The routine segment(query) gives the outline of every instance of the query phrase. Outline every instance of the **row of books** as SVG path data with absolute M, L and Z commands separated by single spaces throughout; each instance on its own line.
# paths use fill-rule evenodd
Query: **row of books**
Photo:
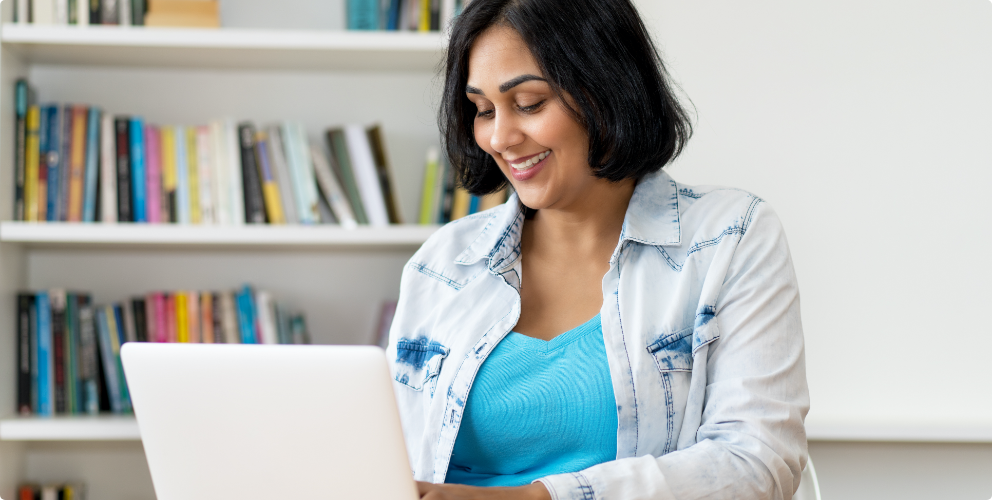
M 454 16 L 458 15 L 469 0 L 347 0 L 346 8 L 347 28 L 352 30 L 424 31 L 444 31 Z
M 247 285 L 236 291 L 212 292 L 185 291 L 155 292 L 107 305 L 93 305 L 90 294 L 57 289 L 18 293 L 16 328 L 18 342 L 17 411 L 23 415 L 96 414 L 102 411 L 126 413 L 131 411 L 131 403 L 120 359 L 120 346 L 126 342 L 164 342 L 298 344 L 310 343 L 304 316 L 277 303 L 268 291 L 256 291 Z
M 18 500 L 86 500 L 86 490 L 85 485 L 78 483 L 68 483 L 66 484 L 47 485 L 41 486 L 34 484 L 23 484 L 18 487 Z
M 294 224 L 338 223 L 345 225 L 368 224 L 378 226 L 402 222 L 380 126 L 348 125 L 327 129 L 323 140 L 311 140 L 303 126 L 289 121 L 259 129 L 252 123 L 217 120 L 202 126 L 155 126 L 136 116 L 115 116 L 88 105 L 33 104 L 33 92 L 25 80 L 19 80 L 16 88 L 15 219 L 24 221 L 119 222 L 241 225 L 245 223 Z
M 448 162 L 442 160 L 436 148 L 432 148 L 428 151 L 424 174 L 422 194 L 418 220 L 419 224 L 443 224 L 459 218 L 492 208 L 507 201 L 509 188 L 484 196 L 473 195 L 457 183 L 454 170 Z
M 218 0 L 14 0 L 14 23 L 26 24 L 90 26 L 88 25 L 155 26 L 215 27 L 220 26 L 219 5 Z

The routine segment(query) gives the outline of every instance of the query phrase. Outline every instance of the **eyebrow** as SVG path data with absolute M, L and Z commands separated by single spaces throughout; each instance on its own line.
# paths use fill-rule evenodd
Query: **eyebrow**
M 504 93 L 513 88 L 527 81 L 542 81 L 546 82 L 547 80 L 541 77 L 531 74 L 525 74 L 516 77 L 506 82 L 502 83 L 499 87 L 500 93 Z M 467 85 L 466 86 L 466 93 L 472 94 L 485 95 L 485 93 L 480 89 Z

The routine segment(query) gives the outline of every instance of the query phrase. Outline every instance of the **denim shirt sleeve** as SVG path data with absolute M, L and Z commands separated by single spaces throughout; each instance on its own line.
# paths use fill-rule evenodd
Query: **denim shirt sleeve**
M 540 479 L 555 500 L 576 499 L 760 499 L 789 500 L 798 486 L 807 457 L 807 443 L 803 420 L 809 407 L 797 282 L 783 229 L 775 213 L 764 203 L 759 203 L 750 226 L 742 236 L 731 257 L 718 296 L 714 320 L 721 336 L 715 341 L 698 349 L 694 354 L 693 377 L 705 377 L 705 394 L 694 442 L 679 443 L 679 449 L 659 457 L 648 455 L 615 460 L 575 473 L 555 475 Z

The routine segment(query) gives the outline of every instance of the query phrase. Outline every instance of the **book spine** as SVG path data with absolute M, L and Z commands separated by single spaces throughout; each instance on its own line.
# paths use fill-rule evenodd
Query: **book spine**
M 64 157 L 61 156 L 60 145 L 61 122 L 62 114 L 58 106 L 47 106 L 43 117 L 41 146 L 45 153 L 43 160 L 44 166 L 39 168 L 39 220 L 55 221 L 59 220 L 57 210 L 59 199 L 59 168 Z
M 351 205 L 355 218 L 359 224 L 368 224 L 364 203 L 359 193 L 352 166 L 344 131 L 340 129 L 332 129 L 327 132 L 327 141 L 332 153 L 332 166 L 339 181 Z
M 204 343 L 215 343 L 215 337 L 213 317 L 214 317 L 213 298 L 212 294 L 208 292 L 200 293 L 200 313 L 201 341 Z
M 77 4 L 76 8 L 77 10 L 77 20 L 76 24 L 81 27 L 89 26 L 90 22 L 89 16 L 90 12 L 88 3 L 88 0 L 74 0 Z
M 98 183 L 100 164 L 100 149 L 101 113 L 99 109 L 92 107 L 87 112 L 86 140 L 85 153 L 86 151 L 85 171 L 84 175 L 85 179 L 82 220 L 87 223 L 96 221 L 98 190 Z
M 206 126 L 195 127 L 195 138 L 199 187 L 199 202 L 201 223 L 212 224 L 216 222 L 216 215 L 214 195 L 214 183 L 213 174 L 214 168 L 212 158 L 212 143 L 210 135 L 210 128 Z
M 52 342 L 51 341 L 54 378 L 54 411 L 58 414 L 66 413 L 66 393 L 65 356 L 66 294 L 64 290 L 53 289 L 49 293 L 49 298 L 51 314 L 51 320 Z
M 146 201 L 145 205 L 147 222 L 152 223 L 163 223 L 162 212 L 162 178 L 161 165 L 162 161 L 161 146 L 161 135 L 158 126 L 145 125 L 145 145 L 146 185 Z
M 50 146 L 60 147 L 57 189 L 52 189 L 52 183 L 56 179 L 49 178 L 50 193 L 55 193 L 56 200 L 55 213 L 50 213 L 51 220 L 68 221 L 70 209 L 70 191 L 74 174 L 74 152 L 77 144 L 75 130 L 75 118 L 74 105 L 65 105 L 56 123 L 61 123 L 61 135 L 57 134 L 54 143 L 50 142 Z
M 101 0 L 88 0 L 89 16 L 89 23 L 95 25 L 102 24 L 102 11 Z
M 129 136 L 130 120 L 126 117 L 116 117 L 115 122 L 115 128 L 117 195 L 117 215 L 118 222 L 133 222 L 133 215 L 132 191 L 131 184 L 130 145 Z
M 81 295 L 74 293 L 68 293 L 66 303 L 66 329 L 64 353 L 66 388 L 66 411 L 70 414 L 79 414 L 78 395 L 78 357 L 79 331 L 78 312 Z
M 291 344 L 292 342 L 291 328 L 289 318 L 284 308 L 277 303 L 274 306 L 279 344 Z
M 265 291 L 260 290 L 255 295 L 255 302 L 257 309 L 257 316 L 258 329 L 261 333 L 260 337 L 261 343 L 268 344 L 276 344 L 278 343 L 272 299 L 271 294 Z
M 114 118 L 108 113 L 104 113 L 101 118 L 100 127 L 100 166 L 101 170 L 99 182 L 101 210 L 101 220 L 105 223 L 117 223 L 117 188 L 116 181 L 117 177 L 116 168 L 116 138 Z
M 101 17 L 101 23 L 107 25 L 114 25 L 118 24 L 119 13 L 118 6 L 118 2 L 124 0 L 101 0 L 102 4 Z
M 131 4 L 131 0 L 117 0 L 118 6 L 118 24 L 122 26 L 130 26 L 132 23 Z
M 68 9 L 68 0 L 54 0 L 54 24 L 61 25 L 67 25 L 69 20 Z
M 346 227 L 354 227 L 358 223 L 343 191 L 331 169 L 329 159 L 319 142 L 315 141 L 310 143 L 311 154 L 313 161 L 315 177 L 319 186 L 340 224 Z
M 135 341 L 140 342 L 148 342 L 150 338 L 154 338 L 152 335 L 154 323 L 150 313 L 151 308 L 145 297 L 137 297 L 132 299 L 132 306 L 135 324 Z
M 50 106 L 46 106 L 41 109 L 40 117 L 39 136 L 39 164 L 37 172 L 37 207 L 38 221 L 48 221 L 47 213 L 48 194 L 48 166 L 49 110 Z
M 31 324 L 31 310 L 34 306 L 34 295 L 29 293 L 19 293 L 17 299 L 17 333 L 18 337 L 17 354 L 17 412 L 22 415 L 29 415 L 33 413 L 31 392 L 32 384 L 32 352 L 34 345 Z
M 250 223 L 261 224 L 265 222 L 264 204 L 260 181 L 258 177 L 258 170 L 255 164 L 254 144 L 255 132 L 253 125 L 247 122 L 239 125 L 238 132 L 240 139 L 240 147 L 244 195 L 245 220 Z
M 147 222 L 146 199 L 147 184 L 146 179 L 146 159 L 144 139 L 144 127 L 143 120 L 139 117 L 132 117 L 129 126 L 129 144 L 131 172 L 131 182 L 133 205 L 133 222 L 143 223 Z
M 387 16 L 386 29 L 394 31 L 399 29 L 400 25 L 400 20 L 401 0 L 390 0 L 387 12 Z
M 229 225 L 232 221 L 228 184 L 230 182 L 228 174 L 226 148 L 224 138 L 224 127 L 222 122 L 216 120 L 211 122 L 209 128 L 212 156 L 212 169 L 214 181 L 213 186 L 213 197 L 215 204 L 215 217 L 218 224 Z
M 438 150 L 432 147 L 428 150 L 425 166 L 420 209 L 418 222 L 422 225 L 432 224 L 436 222 L 436 212 L 434 202 L 438 165 Z
M 380 28 L 379 23 L 380 15 L 379 10 L 380 0 L 347 0 L 346 6 L 347 26 L 349 30 L 375 30 Z
M 212 341 L 215 343 L 225 343 L 225 337 L 223 332 L 222 317 L 222 312 L 220 308 L 220 293 L 210 293 L 211 311 L 211 318 L 210 316 L 212 335 Z
M 438 222 L 443 224 L 453 220 L 451 216 L 454 202 L 454 196 L 456 183 L 454 170 L 446 161 L 442 161 L 439 168 L 440 176 L 438 180 L 439 184 L 438 191 L 442 195 L 436 198 Z
M 99 356 L 93 313 L 93 308 L 88 305 L 80 308 L 79 313 L 80 332 L 79 355 L 79 370 L 81 401 L 80 407 L 82 412 L 92 415 L 99 413 L 99 405 L 100 393 L 98 372 Z
M 229 120 L 224 122 L 225 154 L 228 170 L 227 179 L 228 183 L 227 187 L 230 201 L 231 221 L 233 225 L 242 225 L 246 222 L 245 213 L 245 195 L 243 189 L 242 162 L 239 136 L 236 124 Z
M 120 343 L 133 342 L 137 340 L 136 325 L 136 320 L 133 308 L 127 301 L 118 306 L 119 312 L 119 318 L 118 327 L 121 332 L 121 338 Z
M 156 292 L 151 295 L 151 299 L 154 309 L 155 328 L 154 326 L 155 337 L 148 339 L 161 343 L 168 342 L 168 334 L 165 302 L 165 298 L 162 293 Z
M 16 0 L 14 7 L 14 22 L 18 24 L 27 24 L 30 22 L 29 9 L 30 0 Z
M 313 212 L 309 206 L 309 197 L 305 185 L 305 179 L 302 173 L 303 168 L 299 150 L 295 127 L 288 122 L 282 123 L 281 134 L 284 146 L 296 204 L 295 208 L 299 222 L 303 224 L 313 224 L 317 222 L 313 216 Z
M 307 207 L 310 211 L 309 217 L 314 223 L 318 223 L 320 219 L 318 207 L 319 198 L 315 176 L 313 168 L 313 160 L 308 143 L 308 137 L 305 129 L 302 124 L 298 123 L 294 125 L 295 130 L 294 139 L 300 162 L 300 173 L 303 183 L 303 190 L 307 203 Z
M 271 126 L 267 128 L 269 161 L 274 178 L 278 186 L 284 221 L 288 224 L 296 224 L 300 222 L 296 212 L 296 202 L 293 192 L 292 179 L 289 172 L 281 130 L 279 126 Z
M 84 196 L 84 183 L 86 164 L 86 153 L 87 135 L 86 130 L 88 110 L 85 106 L 75 106 L 71 108 L 71 114 L 67 114 L 66 118 L 71 120 L 70 156 L 66 159 L 69 171 L 67 205 L 65 213 L 65 220 L 76 222 L 82 221 Z
M 370 225 L 377 226 L 383 226 L 388 225 L 389 221 L 373 157 L 366 133 L 359 125 L 347 125 L 345 129 L 348 150 L 350 154 L 357 185 L 366 210 Z
M 100 349 L 103 374 L 106 384 L 107 394 L 112 412 L 117 414 L 122 413 L 119 382 L 116 374 L 114 356 L 111 340 L 110 324 L 113 320 L 114 310 L 112 306 L 107 306 L 97 309 L 96 313 L 99 349 Z
M 176 155 L 175 132 L 174 128 L 166 126 L 161 128 L 162 185 L 162 220 L 170 222 L 179 222 L 177 209 L 178 205 L 177 185 L 178 187 L 177 174 Z
M 38 221 L 38 184 L 40 155 L 39 132 L 41 110 L 37 105 L 31 105 L 26 115 L 25 167 L 24 192 L 25 215 L 24 220 L 31 221 Z
M 114 321 L 110 322 L 111 342 L 114 364 L 112 369 L 116 370 L 117 378 L 119 382 L 120 398 L 122 412 L 129 412 L 131 409 L 131 404 L 121 361 L 120 356 L 120 347 L 125 343 L 122 312 L 123 307 L 119 304 L 115 304 L 113 308 L 114 316 Z
M 384 139 L 380 126 L 376 125 L 371 127 L 367 131 L 367 139 L 370 146 L 379 181 L 379 184 L 387 213 L 389 222 L 393 224 L 402 224 L 403 222 L 398 200 L 395 192 L 393 179 L 386 152 Z
M 187 296 L 185 292 L 178 291 L 173 294 L 175 298 L 175 313 L 176 335 L 176 342 L 182 343 L 186 343 L 190 342 L 189 335 L 189 325 L 187 315 Z
M 270 224 L 285 224 L 285 221 L 282 210 L 282 203 L 278 185 L 275 180 L 269 160 L 269 145 L 264 133 L 259 132 L 256 137 L 255 151 L 256 155 L 256 162 L 261 183 L 264 205 L 268 220 Z
M 221 321 L 224 339 L 225 343 L 235 344 L 240 343 L 240 331 L 238 325 L 238 319 L 237 308 L 235 304 L 235 294 L 230 291 L 224 291 L 219 296 L 221 311 Z
M 131 7 L 132 25 L 137 26 L 142 26 L 145 24 L 144 19 L 145 19 L 146 7 L 145 0 L 131 0 Z
M 430 31 L 431 9 L 431 0 L 411 0 L 419 3 L 419 11 L 418 27 L 417 31 L 424 32 Z
M 37 358 L 38 373 L 37 378 L 38 395 L 37 414 L 45 416 L 50 416 L 54 414 L 54 373 L 52 343 L 52 329 L 50 304 L 47 292 L 42 291 L 36 295 L 37 314 L 37 338 L 36 343 L 38 351 Z
M 15 85 L 15 186 L 14 197 L 15 201 L 14 212 L 14 220 L 22 221 L 26 219 L 24 197 L 26 160 L 27 134 L 28 86 L 27 81 L 23 79 L 18 79 Z M 26 18 L 26 1 L 19 0 L 17 4 L 19 10 L 24 2 L 24 10 L 19 12 Z
M 185 139 L 187 156 L 186 160 L 188 189 L 190 220 L 191 224 L 199 224 L 203 222 L 202 219 L 200 199 L 199 174 L 196 135 L 196 127 L 190 127 L 185 129 Z
M 192 222 L 190 208 L 190 186 L 188 178 L 188 173 L 187 138 L 186 128 L 181 126 L 176 126 L 173 133 L 176 180 L 176 192 L 175 201 L 176 221 L 182 224 L 189 224 Z
M 167 336 L 165 342 L 174 343 L 178 342 L 177 315 L 176 300 L 176 296 L 173 292 L 165 295 L 164 300 L 165 298 L 165 323 Z
M 188 341 L 191 343 L 202 343 L 200 324 L 199 295 L 198 291 L 189 291 L 186 295 L 186 313 L 187 321 Z

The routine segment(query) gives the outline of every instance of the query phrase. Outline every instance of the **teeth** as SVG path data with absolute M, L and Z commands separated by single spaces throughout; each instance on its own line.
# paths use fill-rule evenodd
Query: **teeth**
M 516 170 L 521 171 L 526 170 L 532 167 L 544 159 L 550 154 L 550 150 L 547 150 L 533 157 L 528 160 L 521 163 L 514 165 L 510 165 Z

